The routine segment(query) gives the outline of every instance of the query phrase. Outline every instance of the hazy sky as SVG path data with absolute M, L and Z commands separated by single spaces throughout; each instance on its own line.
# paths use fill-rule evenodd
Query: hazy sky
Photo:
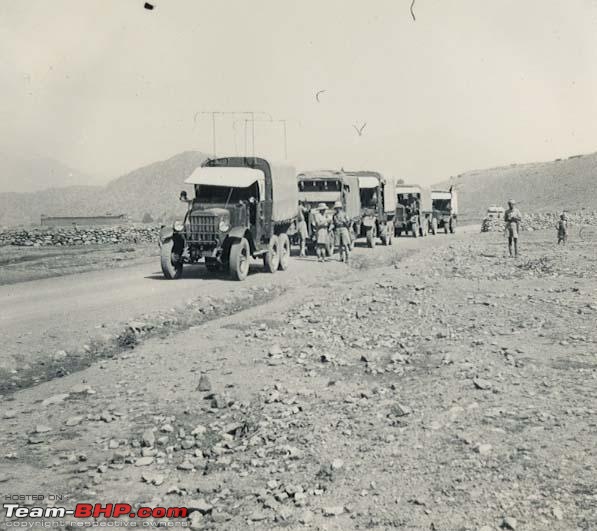
M 289 158 L 300 169 L 318 168 L 375 169 L 412 181 L 432 182 L 466 170 L 514 162 L 530 162 L 597 150 L 597 0 L 416 0 L 416 23 L 409 14 L 410 0 L 286 0 L 154 0 L 154 11 L 143 9 L 144 0 L 1 0 L 0 5 L 0 148 L 20 154 L 49 155 L 81 170 L 111 177 L 186 149 L 212 150 L 211 120 L 197 111 L 260 110 L 287 121 Z M 244 116 L 217 118 L 218 151 L 244 151 Z M 282 125 L 277 122 L 256 122 L 256 152 L 283 158 Z M 366 123 L 362 137 L 352 127 Z M 314 92 L 326 89 L 318 104 Z

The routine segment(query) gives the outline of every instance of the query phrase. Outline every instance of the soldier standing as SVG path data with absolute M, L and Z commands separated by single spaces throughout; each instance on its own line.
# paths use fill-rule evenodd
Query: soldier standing
M 306 241 L 308 237 L 307 220 L 308 210 L 302 200 L 299 204 L 297 223 L 298 234 L 300 246 L 300 256 L 303 257 L 306 255 Z
M 351 240 L 349 230 L 350 222 L 346 214 L 343 209 L 342 201 L 335 201 L 334 208 L 335 212 L 332 219 L 332 222 L 334 229 L 336 241 L 338 243 L 340 252 L 340 261 L 348 263 Z
M 557 225 L 558 237 L 558 246 L 561 242 L 564 246 L 567 242 L 568 230 L 567 217 L 564 212 L 560 215 L 560 219 Z
M 506 225 L 506 229 L 508 233 L 508 245 L 510 258 L 513 256 L 513 249 L 514 251 L 514 256 L 518 258 L 518 238 L 522 216 L 520 210 L 514 205 L 516 204 L 514 200 L 508 200 L 508 209 L 505 211 L 504 218 Z
M 313 217 L 313 225 L 316 231 L 316 249 L 318 261 L 326 262 L 326 249 L 329 242 L 329 232 L 330 220 L 325 214 L 327 207 L 325 203 L 319 203 L 317 210 Z

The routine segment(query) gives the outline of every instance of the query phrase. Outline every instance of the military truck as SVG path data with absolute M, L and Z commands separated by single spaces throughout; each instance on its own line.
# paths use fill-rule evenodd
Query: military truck
M 316 245 L 316 232 L 313 227 L 313 216 L 318 203 L 325 203 L 329 209 L 325 214 L 331 217 L 333 213 L 333 204 L 337 201 L 341 201 L 348 217 L 352 221 L 351 232 L 354 239 L 360 228 L 360 216 L 361 210 L 358 177 L 346 175 L 343 171 L 320 170 L 302 172 L 297 176 L 298 192 L 299 201 L 309 210 L 306 219 L 309 237 L 307 243 L 307 249 L 310 253 L 314 252 Z M 334 250 L 334 235 L 330 234 L 327 254 L 331 256 Z
M 431 190 L 432 209 L 431 230 L 432 234 L 436 234 L 438 230 L 443 228 L 446 234 L 455 232 L 458 212 L 457 203 L 457 194 L 455 188 L 451 188 L 447 191 L 443 190 Z
M 381 239 L 382 244 L 391 245 L 394 232 L 393 222 L 395 217 L 396 201 L 395 184 L 393 180 L 384 178 L 380 173 L 373 171 L 355 171 L 344 173 L 358 178 L 361 208 L 361 221 L 358 236 L 366 238 L 367 244 L 370 248 L 375 247 L 377 236 Z
M 163 227 L 160 236 L 162 272 L 167 279 L 181 278 L 184 264 L 194 264 L 203 259 L 207 270 L 227 270 L 233 279 L 244 280 L 248 274 L 251 257 L 263 259 L 265 270 L 271 273 L 289 268 L 290 246 L 287 230 L 297 215 L 298 196 L 295 167 L 284 164 L 275 164 L 263 158 L 234 156 L 207 160 L 186 179 L 185 183 L 194 185 L 195 197 L 188 200 L 186 192 L 182 191 L 180 199 L 188 204 L 185 220 L 175 222 L 172 227 Z
M 426 236 L 430 227 L 432 214 L 431 191 L 418 185 L 396 184 L 396 190 L 397 202 L 394 223 L 395 235 L 410 234 L 414 237 L 422 236 Z

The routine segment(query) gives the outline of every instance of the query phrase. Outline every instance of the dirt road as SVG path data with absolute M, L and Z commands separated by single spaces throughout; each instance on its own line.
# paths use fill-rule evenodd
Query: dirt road
M 484 531 L 594 529 L 596 524 L 597 433 L 595 386 L 597 380 L 595 255 L 591 245 L 573 241 L 567 249 L 554 249 L 553 238 L 535 234 L 525 238 L 522 259 L 505 259 L 503 241 L 497 234 L 416 242 L 417 252 L 405 252 L 414 242 L 399 242 L 403 258 L 397 263 L 391 249 L 358 252 L 348 278 L 339 279 L 340 264 L 304 264 L 287 291 L 263 304 L 179 332 L 149 337 L 126 352 L 64 377 L 25 389 L 4 398 L 0 435 L 0 481 L 3 493 L 61 493 L 68 508 L 79 502 L 190 507 L 193 529 L 419 529 Z M 323 273 L 306 285 L 310 265 Z
M 294 258 L 289 272 L 272 275 L 261 274 L 261 265 L 255 261 L 250 278 L 242 284 L 229 281 L 225 276 L 214 276 L 200 267 L 186 267 L 183 280 L 165 281 L 160 271 L 158 259 L 128 268 L 112 269 L 0 286 L 0 335 L 3 339 L 3 347 L 0 353 L 0 370 L 14 370 L 52 356 L 58 351 L 66 351 L 78 348 L 95 338 L 113 334 L 122 328 L 125 323 L 151 313 L 179 306 L 199 295 L 224 298 L 247 286 L 260 287 L 298 283 L 313 284 L 338 275 L 342 270 L 343 265 L 331 262 L 324 269 L 311 257 L 305 259 Z M 373 251 L 360 246 L 355 251 L 355 257 L 379 261 L 398 259 L 406 252 L 436 244 L 439 240 L 455 236 L 438 235 L 434 238 L 400 238 L 395 240 L 395 245 L 389 248 L 379 246 Z M 476 226 L 462 227 L 461 234 L 479 230 Z

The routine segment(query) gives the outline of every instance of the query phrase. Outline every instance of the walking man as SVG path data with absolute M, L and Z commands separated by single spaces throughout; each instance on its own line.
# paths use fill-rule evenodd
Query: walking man
M 316 211 L 313 217 L 313 226 L 316 232 L 316 249 L 318 261 L 326 262 L 326 249 L 329 243 L 329 235 L 330 219 L 325 214 L 327 207 L 325 203 L 319 203 Z
M 505 211 L 504 218 L 506 225 L 506 229 L 508 233 L 508 245 L 510 258 L 511 256 L 518 257 L 518 238 L 522 216 L 520 210 L 514 205 L 516 204 L 514 200 L 508 200 L 508 209 Z
M 335 234 L 336 241 L 339 245 L 340 257 L 340 261 L 348 263 L 351 240 L 349 228 L 350 226 L 350 222 L 346 214 L 343 209 L 342 201 L 335 201 L 334 208 L 335 212 L 332 219 L 332 222 Z

